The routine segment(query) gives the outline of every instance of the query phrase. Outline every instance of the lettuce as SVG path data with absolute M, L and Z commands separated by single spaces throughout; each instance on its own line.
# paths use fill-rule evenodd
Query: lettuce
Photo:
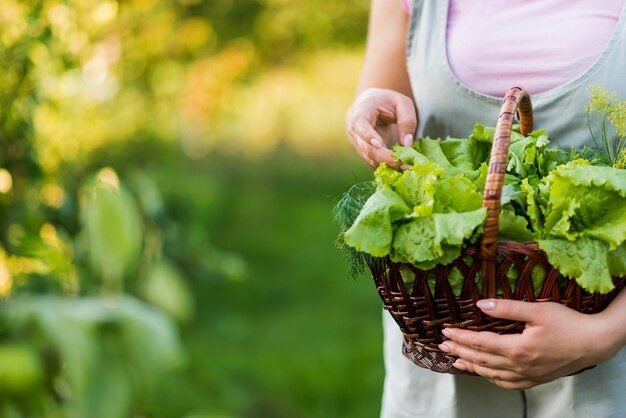
M 604 293 L 613 289 L 612 278 L 626 275 L 626 171 L 598 165 L 597 159 L 587 160 L 582 156 L 595 155 L 586 150 L 568 152 L 549 146 L 548 134 L 542 129 L 523 137 L 515 127 L 512 132 L 499 216 L 499 240 L 520 242 L 537 241 L 549 261 L 565 277 L 576 280 L 587 291 Z M 410 147 L 393 147 L 392 157 L 411 167 L 405 171 L 397 171 L 382 163 L 375 173 L 377 190 L 365 203 L 356 219 L 342 237 L 348 246 L 376 257 L 389 256 L 392 261 L 411 264 L 423 270 L 450 263 L 459 257 L 464 247 L 478 241 L 482 233 L 486 214 L 482 202 L 494 129 L 476 123 L 469 138 L 422 138 Z M 531 272 L 535 292 L 539 291 L 546 274 L 542 267 Z M 507 274 L 512 281 L 516 275 L 513 266 Z M 453 291 L 461 292 L 457 285 Z
M 546 239 L 538 241 L 540 248 L 546 252 L 549 261 L 564 275 L 575 279 L 584 289 L 605 293 L 613 289 L 611 277 L 623 275 L 626 270 L 624 266 L 626 252 L 623 245 L 626 240 L 626 171 L 607 167 L 593 166 L 583 160 L 577 160 L 558 167 L 545 178 L 540 192 L 548 195 L 545 223 L 540 233 Z
M 539 240 L 538 245 L 546 254 L 551 264 L 558 269 L 560 273 L 567 277 L 575 279 L 580 286 L 590 292 L 609 293 L 614 287 L 611 278 L 611 272 L 609 268 L 609 249 L 606 243 L 596 239 L 580 238 L 575 241 L 569 241 L 565 239 Z
M 433 212 L 435 188 L 435 184 L 438 178 L 442 173 L 445 170 L 431 161 L 423 165 L 414 165 L 410 169 L 405 171 L 398 180 L 394 183 L 393 188 L 395 191 L 408 205 L 413 207 L 413 216 L 424 216 Z
M 452 253 L 455 257 L 444 257 L 450 262 L 460 255 L 461 249 L 465 240 L 473 234 L 474 230 L 486 220 L 486 208 L 480 208 L 470 212 L 438 214 L 415 219 L 398 227 L 395 233 L 392 246 L 394 251 L 392 259 L 405 260 L 411 263 L 416 264 L 437 260 Z
M 544 235 L 548 237 L 564 237 L 571 241 L 583 237 L 595 238 L 607 243 L 612 250 L 621 245 L 626 239 L 626 171 L 607 167 L 600 167 L 584 164 L 580 162 L 573 162 L 555 169 L 546 179 L 546 189 L 549 193 L 544 230 Z
M 498 241 L 517 241 L 521 242 L 528 241 L 532 241 L 535 239 L 534 235 L 529 228 L 528 221 L 525 217 L 516 214 L 513 208 L 509 205 L 503 207 L 499 215 L 499 226 Z
M 344 234 L 345 243 L 359 251 L 365 252 L 377 257 L 382 257 L 388 255 L 393 237 L 393 229 L 392 224 L 408 215 L 411 211 L 401 197 L 391 190 L 387 188 L 381 188 L 374 193 L 366 202 L 358 216 L 352 225 Z

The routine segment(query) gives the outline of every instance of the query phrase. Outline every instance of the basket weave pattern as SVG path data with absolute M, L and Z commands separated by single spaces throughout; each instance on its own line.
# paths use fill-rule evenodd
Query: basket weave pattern
M 376 259 L 370 263 L 372 275 L 385 309 L 389 311 L 404 334 L 403 354 L 417 365 L 437 372 L 457 374 L 474 374 L 452 367 L 457 358 L 439 350 L 438 345 L 443 341 L 442 328 L 455 327 L 478 331 L 489 331 L 502 334 L 523 332 L 525 323 L 493 318 L 486 315 L 474 305 L 481 298 L 502 298 L 535 302 L 557 302 L 583 313 L 593 314 L 602 311 L 626 284 L 626 277 L 614 278 L 615 289 L 607 295 L 587 293 L 572 279 L 564 286 L 558 282 L 559 271 L 551 266 L 536 243 L 497 242 L 499 209 L 512 125 L 515 113 L 519 111 L 521 134 L 528 135 L 533 129 L 533 117 L 530 97 L 524 89 L 515 86 L 505 96 L 496 128 L 482 205 L 487 208 L 487 218 L 480 244 L 466 247 L 459 258 L 445 266 L 438 266 L 428 271 L 418 269 L 413 265 L 394 263 L 387 258 Z M 460 296 L 455 295 L 448 279 L 453 268 L 458 270 L 463 277 Z M 531 270 L 541 268 L 545 273 L 545 279 L 540 289 L 533 289 Z M 513 286 L 508 282 L 507 273 L 511 267 L 515 266 L 519 274 Z M 434 293 L 429 286 L 428 279 L 435 277 Z M 411 283 L 411 288 L 406 287 L 405 280 Z

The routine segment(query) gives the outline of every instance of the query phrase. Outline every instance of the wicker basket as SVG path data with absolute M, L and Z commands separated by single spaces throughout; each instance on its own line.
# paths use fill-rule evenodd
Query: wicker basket
M 470 372 L 459 370 L 452 366 L 457 358 L 439 350 L 438 345 L 443 342 L 442 329 L 448 327 L 500 333 L 522 333 L 525 323 L 493 318 L 486 315 L 474 305 L 481 298 L 502 298 L 535 302 L 553 301 L 561 303 L 580 312 L 592 314 L 603 310 L 625 285 L 626 277 L 614 278 L 615 290 L 608 294 L 591 294 L 579 287 L 575 280 L 570 280 L 564 288 L 558 283 L 559 272 L 549 264 L 536 242 L 521 243 L 497 241 L 500 200 L 514 115 L 518 111 L 521 134 L 528 135 L 533 129 L 533 112 L 529 94 L 522 88 L 516 87 L 509 90 L 504 99 L 496 127 L 483 199 L 483 207 L 488 208 L 484 234 L 479 244 L 465 248 L 458 259 L 446 266 L 438 266 L 431 270 L 420 270 L 411 265 L 391 262 L 388 258 L 376 259 L 370 263 L 371 272 L 385 309 L 389 311 L 404 334 L 403 354 L 417 365 L 436 372 L 475 375 Z M 448 278 L 452 269 L 458 269 L 463 277 L 462 291 L 458 297 L 454 295 Z M 534 293 L 531 271 L 537 266 L 545 270 L 545 280 L 540 290 Z M 510 285 L 506 273 L 513 264 L 520 271 L 513 289 Z M 408 270 L 415 277 L 411 288 L 406 288 L 403 276 Z M 428 283 L 428 278 L 436 277 L 434 295 Z M 480 290 L 476 280 L 479 271 Z

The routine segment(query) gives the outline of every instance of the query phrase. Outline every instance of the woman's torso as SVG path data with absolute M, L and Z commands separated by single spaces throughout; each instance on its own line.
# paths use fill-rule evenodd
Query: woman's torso
M 584 73 L 601 54 L 608 44 L 623 7 L 623 0 L 607 0 L 596 2 L 585 0 L 509 0 L 505 1 L 483 0 L 450 0 L 446 28 L 446 51 L 451 72 L 467 87 L 487 95 L 500 96 L 507 87 L 522 80 L 529 93 L 543 92 L 564 84 Z M 401 0 L 408 14 L 413 0 Z M 522 38 L 519 30 L 510 30 L 515 27 L 524 28 Z
M 449 3 L 454 0 L 416 0 L 411 13 L 411 23 L 407 43 L 407 64 L 414 96 L 419 113 L 420 123 L 418 135 L 463 137 L 469 134 L 474 123 L 478 122 L 487 125 L 495 125 L 502 97 L 509 87 L 518 86 L 526 87 L 528 80 L 521 72 L 518 80 L 513 78 L 500 82 L 502 90 L 499 94 L 486 94 L 468 86 L 458 78 L 450 66 L 446 49 Z M 565 147 L 580 147 L 584 145 L 591 145 L 584 108 L 588 100 L 588 87 L 596 82 L 626 100 L 626 38 L 624 10 L 620 15 L 601 51 L 597 53 L 590 65 L 574 78 L 568 79 L 552 88 L 531 95 L 535 112 L 535 126 L 547 130 L 554 145 Z M 515 36 L 524 40 L 529 30 L 529 21 L 510 21 L 507 38 Z M 516 59 L 514 53 L 508 60 L 508 66 L 533 70 L 527 60 Z M 482 37 L 500 38 L 500 31 L 482 35 Z M 498 69 L 483 76 L 486 79 L 498 77 Z M 555 12 L 554 19 L 558 19 L 559 14 Z M 551 37 L 548 31 L 544 37 Z M 488 28 L 487 22 L 481 22 Z
M 577 376 L 563 378 L 551 383 L 522 392 L 501 389 L 485 380 L 464 376 L 443 375 L 424 370 L 410 363 L 401 353 L 402 334 L 391 318 L 385 313 L 385 358 L 386 376 L 382 418 L 453 417 L 468 418 L 498 416 L 539 418 L 602 417 L 626 417 L 626 349 L 622 350 L 615 358 Z M 475 122 L 495 126 L 504 91 L 499 94 L 484 94 L 461 82 L 450 68 L 446 46 L 449 0 L 415 0 L 410 17 L 411 23 L 407 41 L 407 65 L 420 119 L 418 136 L 444 137 L 448 135 L 456 137 L 468 136 Z M 576 147 L 591 145 L 584 107 L 588 99 L 587 87 L 596 82 L 626 100 L 626 18 L 623 11 L 601 50 L 583 72 L 551 88 L 532 95 L 536 128 L 546 128 L 553 144 L 563 147 Z M 529 30 L 528 25 L 514 20 L 510 23 L 507 36 L 515 35 L 524 40 Z M 526 81 L 521 75 L 519 80 L 507 80 L 503 90 L 514 85 L 524 85 Z M 513 16 L 516 2 L 506 2 Z M 510 65 L 525 66 L 524 60 L 518 60 Z M 560 16 L 556 12 L 552 19 L 556 19 Z

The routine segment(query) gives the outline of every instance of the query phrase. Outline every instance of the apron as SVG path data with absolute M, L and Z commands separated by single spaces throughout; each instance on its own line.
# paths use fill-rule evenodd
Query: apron
M 388 313 L 384 312 L 384 345 L 386 373 L 381 418 L 489 418 L 493 417 L 522 418 L 589 418 L 626 417 L 626 347 L 613 358 L 579 375 L 559 379 L 553 382 L 523 391 L 502 389 L 480 377 L 462 376 L 435 373 L 414 365 L 401 354 L 402 335 L 397 325 Z M 462 84 L 452 72 L 448 64 L 445 40 L 449 0 L 414 0 L 407 42 L 407 64 L 414 96 L 419 112 L 419 124 L 418 137 L 467 137 L 475 122 L 495 127 L 503 97 L 493 97 L 475 91 Z M 616 92 L 622 100 L 626 100 L 626 10 L 623 10 L 607 46 L 592 66 L 579 76 L 565 84 L 541 93 L 531 95 L 534 111 L 536 129 L 546 129 L 550 137 L 551 144 L 566 149 L 594 144 L 589 135 L 584 107 L 589 98 L 588 87 L 596 82 L 610 92 Z M 519 31 L 531 30 L 520 26 Z

